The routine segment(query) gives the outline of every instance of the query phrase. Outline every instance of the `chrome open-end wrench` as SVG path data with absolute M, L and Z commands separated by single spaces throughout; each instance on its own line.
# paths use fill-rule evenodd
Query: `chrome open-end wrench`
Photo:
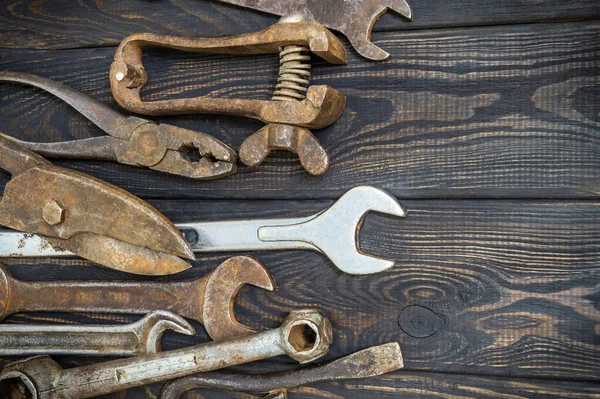
M 0 324 L 0 356 L 51 355 L 133 356 L 161 352 L 161 337 L 167 329 L 188 335 L 195 335 L 195 330 L 185 319 L 171 312 L 158 310 L 150 313 L 134 323 L 122 325 L 49 325 L 15 324 Z
M 0 397 L 18 398 L 23 397 L 35 399 L 70 399 L 87 398 L 124 390 L 128 388 L 185 376 L 193 373 L 214 370 L 284 354 L 301 363 L 313 361 L 326 354 L 332 341 L 331 325 L 328 319 L 315 310 L 292 311 L 282 325 L 278 328 L 218 342 L 214 341 L 181 349 L 117 360 L 69 369 L 64 369 L 48 356 L 39 356 L 12 363 L 6 366 L 0 375 Z
M 357 186 L 348 191 L 337 201 L 327 209 L 307 217 L 286 219 L 257 219 L 188 223 L 177 224 L 195 252 L 225 252 L 236 251 L 304 249 L 320 252 L 329 257 L 336 267 L 347 273 L 360 275 L 380 272 L 393 266 L 395 262 L 366 254 L 360 250 L 358 239 L 359 230 L 367 213 L 373 211 L 404 218 L 406 213 L 403 207 L 394 197 L 382 190 L 369 186 Z M 66 256 L 68 252 L 57 250 L 35 236 L 9 232 L 0 232 L 0 257 L 33 256 Z
M 86 312 L 139 314 L 145 314 L 158 309 L 166 310 L 202 323 L 211 337 L 216 340 L 248 334 L 254 331 L 236 320 L 233 310 L 233 301 L 240 288 L 246 283 L 269 290 L 273 290 L 274 282 L 268 270 L 258 261 L 246 256 L 237 256 L 227 260 L 205 276 L 193 279 L 172 281 L 41 281 L 28 282 L 15 279 L 5 268 L 0 265 L 0 319 L 14 313 L 40 311 Z

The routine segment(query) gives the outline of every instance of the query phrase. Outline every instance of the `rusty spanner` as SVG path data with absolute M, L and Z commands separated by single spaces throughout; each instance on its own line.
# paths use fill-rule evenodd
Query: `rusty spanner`
M 42 399 L 72 399 L 87 398 L 124 390 L 133 387 L 188 375 L 198 372 L 209 371 L 285 354 L 301 363 L 313 361 L 326 354 L 332 341 L 331 325 L 328 319 L 315 310 L 292 311 L 282 325 L 278 328 L 218 342 L 210 342 L 185 348 L 84 366 L 70 369 L 63 369 L 48 356 L 39 356 L 8 364 L 0 375 L 0 397 Z
M 41 235 L 54 247 L 66 250 L 97 263 L 111 268 L 137 274 L 161 275 L 179 272 L 191 266 L 181 258 L 195 259 L 189 244 L 173 224 L 163 215 L 141 199 L 117 187 L 79 172 L 57 167 L 41 157 L 0 135 L 0 168 L 12 173 L 12 179 L 6 184 L 4 192 L 0 199 L 0 224 L 17 230 Z
M 240 159 L 248 166 L 258 165 L 265 159 L 271 150 L 286 150 L 297 153 L 303 166 L 309 173 L 316 175 L 326 172 L 329 162 L 327 154 L 308 128 L 323 128 L 335 122 L 340 116 L 345 106 L 345 96 L 328 86 L 308 86 L 310 73 L 309 52 L 313 52 L 328 62 L 336 64 L 347 64 L 347 55 L 343 46 L 333 34 L 317 22 L 291 17 L 279 22 L 262 31 L 233 37 L 203 38 L 180 37 L 148 34 L 136 34 L 125 38 L 117 49 L 110 73 L 110 79 L 113 96 L 120 105 L 129 111 L 147 115 L 167 115 L 193 113 L 212 113 L 241 116 L 260 120 L 268 124 L 246 139 L 240 149 Z M 179 50 L 209 54 L 267 54 L 279 52 L 281 65 L 276 89 L 271 100 L 230 99 L 202 97 L 143 102 L 140 92 L 149 79 L 142 62 L 143 48 L 151 46 L 160 46 Z
M 250 284 L 270 291 L 274 290 L 274 281 L 265 267 L 255 259 L 244 256 L 239 256 L 228 259 L 211 272 L 201 278 L 173 281 L 61 281 L 27 282 L 15 279 L 5 268 L 0 266 L 0 319 L 14 313 L 40 311 L 54 311 L 143 314 L 156 310 L 166 310 L 202 323 L 210 336 L 214 339 L 224 339 L 249 333 L 254 331 L 236 321 L 233 311 L 233 304 L 236 295 L 244 284 Z
M 397 370 L 403 367 L 403 357 L 398 343 L 394 342 L 368 348 L 328 363 L 281 372 L 264 374 L 245 374 L 237 372 L 217 371 L 197 374 L 168 382 L 161 392 L 159 399 L 177 399 L 186 391 L 197 388 L 214 388 L 235 391 L 258 392 L 267 392 L 287 390 L 319 382 L 372 377 Z
M 391 195 L 382 190 L 368 186 L 357 186 L 348 191 L 336 202 L 327 209 L 306 217 L 286 219 L 256 219 L 210 222 L 202 222 L 177 224 L 196 252 L 215 252 L 300 249 L 311 250 L 325 254 L 342 271 L 352 274 L 367 274 L 380 272 L 393 266 L 395 262 L 368 255 L 360 250 L 358 240 L 359 230 L 367 213 L 373 211 L 404 218 L 406 212 L 400 203 Z M 21 256 L 69 256 L 67 252 L 54 250 L 37 238 L 10 232 L 0 232 L 0 257 Z
M 22 146 L 47 157 L 113 161 L 125 164 L 148 168 L 159 171 L 195 179 L 216 179 L 234 174 L 237 170 L 237 155 L 231 148 L 215 138 L 209 135 L 166 124 L 158 124 L 152 121 L 118 112 L 94 99 L 59 82 L 31 74 L 12 72 L 0 72 L 0 82 L 20 83 L 35 86 L 56 96 L 70 105 L 108 134 L 107 136 L 53 143 L 37 143 L 15 140 Z
M 389 54 L 374 44 L 370 40 L 373 26 L 381 16 L 389 10 L 393 10 L 408 20 L 412 20 L 412 12 L 406 0 L 321 0 L 317 1 L 311 0 L 220 0 L 220 1 L 276 15 L 283 16 L 299 13 L 303 14 L 329 28 L 337 31 L 346 36 L 357 52 L 364 57 L 373 60 L 383 60 L 388 58 Z
M 28 356 L 41 354 L 52 355 L 121 356 L 132 356 L 161 351 L 161 340 L 163 333 L 167 330 L 171 330 L 188 335 L 195 335 L 195 330 L 185 319 L 171 312 L 158 310 L 150 313 L 134 323 L 123 325 L 64 325 L 0 324 L 0 356 Z

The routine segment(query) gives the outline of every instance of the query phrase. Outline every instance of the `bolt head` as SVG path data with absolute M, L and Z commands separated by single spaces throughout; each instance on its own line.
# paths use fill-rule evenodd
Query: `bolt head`
M 42 214 L 44 220 L 50 225 L 57 225 L 63 222 L 64 220 L 65 209 L 61 206 L 55 201 L 53 200 L 46 203 L 43 209 Z

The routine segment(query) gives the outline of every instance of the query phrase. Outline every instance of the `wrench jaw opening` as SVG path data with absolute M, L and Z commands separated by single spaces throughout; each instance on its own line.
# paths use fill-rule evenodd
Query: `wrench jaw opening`
M 344 194 L 340 199 L 327 209 L 305 220 L 292 224 L 266 225 L 258 229 L 258 236 L 261 241 L 268 242 L 299 242 L 304 245 L 308 244 L 318 251 L 324 254 L 341 270 L 350 274 L 360 275 L 381 272 L 394 266 L 395 262 L 366 254 L 359 249 L 359 232 L 366 215 L 372 211 L 398 217 L 406 217 L 406 212 L 402 206 L 394 197 L 382 190 L 368 186 L 357 186 Z
M 381 16 L 390 10 L 394 11 L 408 20 L 412 20 L 412 12 L 410 7 L 405 0 L 385 0 L 393 4 L 383 5 L 373 1 L 369 2 L 365 2 L 365 4 L 377 6 L 371 10 L 364 10 L 364 12 L 369 14 L 348 24 L 344 24 L 338 29 L 348 38 L 352 45 L 359 54 L 364 57 L 376 61 L 380 61 L 389 58 L 390 54 L 385 51 L 371 42 L 372 29 Z
M 210 337 L 216 341 L 223 340 L 256 332 L 254 330 L 240 323 L 235 317 L 233 308 L 235 299 L 239 291 L 246 283 L 272 292 L 275 287 L 274 279 L 265 266 L 256 259 L 246 256 L 237 256 L 228 259 L 216 268 L 209 276 L 205 288 L 203 302 L 200 306 L 202 310 L 202 322 Z
M 308 310 L 291 311 L 283 326 L 283 340 L 286 353 L 288 356 L 302 364 L 310 362 L 326 355 L 333 340 L 332 327 L 330 321 L 317 310 L 307 309 Z
M 196 331 L 185 319 L 171 312 L 159 310 L 151 313 L 147 315 L 135 323 L 134 330 L 138 339 L 138 352 L 148 354 L 162 352 L 161 341 L 164 331 L 169 330 L 188 335 L 194 335 Z

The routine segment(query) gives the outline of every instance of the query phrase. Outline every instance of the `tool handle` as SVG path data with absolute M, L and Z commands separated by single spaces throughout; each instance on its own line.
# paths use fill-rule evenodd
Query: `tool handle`
M 140 345 L 139 339 L 133 331 L 127 331 L 124 327 L 104 326 L 84 326 L 78 325 L 72 326 L 58 325 L 23 325 L 19 324 L 9 325 L 2 324 L 0 328 L 0 356 L 28 356 L 44 354 L 49 355 L 70 355 L 133 356 L 144 353 L 144 346 Z
M 4 134 L 0 133 L 0 168 L 6 170 L 15 176 L 35 167 L 42 165 L 50 165 L 52 164 L 42 157 L 22 147 L 13 140 L 7 138 Z
M 280 226 L 301 224 L 312 218 L 312 216 L 307 218 L 239 220 L 182 224 L 177 225 L 191 245 L 193 250 L 199 252 L 222 252 L 237 251 L 302 249 L 317 250 L 313 245 L 299 241 L 286 241 L 280 240 L 264 241 L 259 238 L 259 232 L 261 228 L 273 226 L 273 230 Z
M 5 307 L 4 317 L 10 314 L 21 312 L 48 311 L 115 313 L 138 314 L 145 314 L 155 310 L 167 310 L 186 317 L 202 322 L 201 312 L 206 281 L 204 277 L 192 280 L 172 281 L 75 281 L 25 282 L 9 277 L 9 290 L 11 294 Z
M 36 75 L 23 73 L 5 71 L 0 73 L 0 82 L 20 83 L 37 87 L 50 93 L 64 101 L 99 127 L 104 131 L 113 136 L 120 137 L 118 133 L 118 126 L 126 120 L 127 116 L 112 109 L 100 102 L 90 97 L 59 82 Z
M 3 135 L 6 139 L 10 140 L 24 148 L 46 157 L 51 158 L 96 160 L 117 161 L 113 148 L 115 148 L 114 141 L 119 140 L 109 136 L 94 137 L 85 139 L 62 142 L 42 143 L 23 141 L 9 136 Z

